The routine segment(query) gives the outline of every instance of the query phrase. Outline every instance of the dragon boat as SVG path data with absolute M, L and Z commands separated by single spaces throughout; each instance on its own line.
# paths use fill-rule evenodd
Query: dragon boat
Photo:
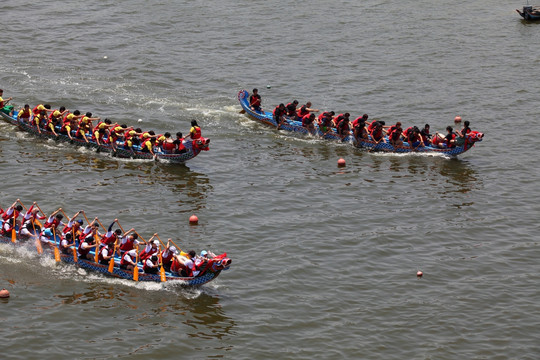
M 80 258 L 77 253 L 77 248 L 72 246 L 67 254 L 60 251 L 59 246 L 61 240 L 59 235 L 50 233 L 45 241 L 41 235 L 41 241 L 39 233 L 29 237 L 19 236 L 17 224 L 15 237 L 0 234 L 0 243 L 23 244 L 32 247 L 37 247 L 41 254 L 55 259 L 56 261 L 74 265 L 87 270 L 100 273 L 112 277 L 136 281 L 155 282 L 168 282 L 182 286 L 189 287 L 197 287 L 205 284 L 217 278 L 221 272 L 230 268 L 231 264 L 231 259 L 227 257 L 226 253 L 208 259 L 208 261 L 200 267 L 200 271 L 197 276 L 189 277 L 182 277 L 172 272 L 164 271 L 163 274 L 150 274 L 144 273 L 142 265 L 138 261 L 138 270 L 134 271 L 126 270 L 119 267 L 121 258 L 116 254 L 114 258 L 114 264 L 105 265 L 97 262 Z M 95 257 L 95 251 L 91 250 L 90 254 Z
M 387 142 L 379 142 L 373 141 L 369 136 L 369 140 L 361 139 L 358 140 L 351 134 L 342 139 L 335 131 L 335 130 L 325 135 L 319 128 L 316 122 L 314 122 L 316 133 L 312 134 L 303 126 L 301 121 L 288 119 L 280 126 L 280 130 L 284 130 L 293 133 L 316 137 L 326 140 L 344 142 L 349 143 L 358 148 L 363 148 L 372 151 L 376 151 L 394 153 L 411 153 L 440 154 L 449 157 L 456 157 L 472 148 L 476 142 L 482 141 L 483 133 L 474 131 L 468 134 L 463 144 L 455 147 L 445 147 L 441 148 L 432 146 L 419 147 L 412 149 L 407 142 L 403 142 L 403 146 L 394 146 L 389 143 L 386 137 Z M 277 124 L 273 117 L 273 113 L 266 111 L 254 111 L 249 104 L 249 94 L 247 90 L 241 90 L 238 94 L 238 99 L 242 108 L 242 113 L 246 114 L 251 118 L 264 124 L 277 128 Z
M 529 21 L 533 21 L 540 20 L 540 6 L 537 6 L 529 5 L 528 4 L 524 6 L 521 12 L 518 8 L 516 10 L 520 16 L 524 19 Z
M 196 157 L 200 152 L 209 150 L 209 139 L 203 138 L 195 140 L 185 140 L 183 144 L 187 151 L 180 154 L 164 153 L 159 146 L 154 148 L 155 158 L 151 153 L 141 151 L 140 146 L 134 145 L 130 148 L 124 148 L 124 141 L 117 141 L 115 148 L 106 142 L 107 136 L 103 143 L 99 144 L 92 140 L 92 135 L 87 133 L 88 143 L 83 139 L 74 137 L 76 131 L 72 131 L 72 140 L 68 135 L 60 133 L 60 127 L 56 126 L 57 135 L 46 129 L 40 127 L 39 130 L 36 126 L 17 118 L 18 112 L 13 110 L 13 106 L 9 105 L 0 110 L 0 114 L 4 120 L 11 124 L 16 126 L 21 130 L 38 137 L 68 143 L 80 147 L 85 147 L 90 149 L 94 149 L 97 153 L 108 153 L 114 157 L 130 159 L 157 160 L 161 160 L 176 163 L 183 163 Z

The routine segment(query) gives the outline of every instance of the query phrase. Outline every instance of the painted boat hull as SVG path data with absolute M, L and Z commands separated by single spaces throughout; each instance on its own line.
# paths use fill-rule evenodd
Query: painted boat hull
M 218 261 L 211 260 L 198 276 L 194 277 L 180 277 L 170 272 L 166 272 L 166 281 L 188 287 L 194 287 L 203 285 L 217 278 L 223 270 L 228 270 L 230 267 L 230 259 L 226 258 L 226 253 L 217 257 L 223 257 Z M 105 265 L 88 260 L 81 259 L 77 256 L 76 261 L 73 253 L 67 254 L 60 252 L 60 260 L 65 263 L 74 265 L 93 272 L 97 272 L 109 276 L 133 281 L 133 271 L 126 270 L 119 267 L 120 261 L 119 257 L 115 255 L 115 265 L 111 274 L 109 271 L 109 265 Z M 159 274 L 147 274 L 143 272 L 142 266 L 139 262 L 139 269 L 138 280 L 148 282 L 161 282 L 161 278 Z M 58 245 L 60 239 L 57 234 L 56 241 L 49 241 L 47 244 L 42 241 L 43 253 L 42 255 L 54 258 L 54 247 Z M 22 238 L 18 236 L 17 241 L 14 245 L 21 244 L 28 244 L 33 246 L 37 238 Z M 0 242 L 12 244 L 12 238 L 0 235 Z M 95 255 L 94 250 L 89 253 Z M 72 246 L 71 251 L 75 249 Z
M 353 135 L 349 135 L 342 140 L 335 132 L 324 135 L 315 124 L 317 133 L 313 135 L 309 134 L 308 130 L 303 127 L 300 121 L 293 121 L 287 120 L 285 124 L 281 125 L 280 130 L 284 130 L 290 132 L 310 136 L 318 136 L 325 140 L 328 140 L 349 143 L 358 148 L 364 148 L 370 151 L 377 151 L 393 153 L 417 153 L 440 154 L 450 157 L 455 157 L 467 151 L 474 146 L 474 142 L 461 146 L 457 146 L 453 148 L 440 148 L 428 146 L 412 149 L 408 146 L 395 147 L 388 143 L 379 143 L 369 140 L 362 140 L 357 142 Z M 249 105 L 249 93 L 245 89 L 238 92 L 238 99 L 242 108 L 249 117 L 264 124 L 277 128 L 277 124 L 271 112 L 258 112 L 251 109 Z M 474 141 L 482 141 L 481 137 Z
M 208 147 L 194 145 L 193 141 L 186 141 L 184 145 L 186 148 L 187 152 L 180 154 L 168 154 L 160 152 L 156 152 L 156 159 L 150 153 L 126 149 L 119 146 L 115 150 L 108 144 L 98 144 L 91 140 L 87 143 L 82 139 L 73 138 L 72 141 L 67 135 L 61 134 L 55 136 L 52 132 L 42 129 L 40 133 L 35 126 L 16 119 L 16 112 L 11 116 L 0 110 L 0 114 L 4 120 L 16 126 L 21 130 L 41 138 L 50 139 L 71 144 L 75 146 L 84 147 L 95 150 L 98 153 L 110 154 L 114 157 L 130 159 L 157 160 L 161 160 L 174 163 L 183 163 L 194 158 L 203 150 L 208 150 Z

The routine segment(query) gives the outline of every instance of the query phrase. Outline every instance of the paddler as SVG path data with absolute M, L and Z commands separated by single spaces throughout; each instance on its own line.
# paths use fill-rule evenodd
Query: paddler
M 44 226 L 45 229 L 54 229 L 56 232 L 58 227 L 61 223 L 65 228 L 66 225 L 62 223 L 63 215 L 59 213 L 62 209 L 60 207 L 59 209 L 53 212 L 45 223 Z
M 7 235 L 11 233 L 13 228 L 14 222 L 16 226 L 18 223 L 18 218 L 23 208 L 20 204 L 16 204 L 19 202 L 19 198 L 2 214 L 3 224 L 2 228 L 0 232 L 3 235 Z
M 61 241 L 60 242 L 60 251 L 65 254 L 70 254 L 70 248 L 75 245 L 75 241 L 74 243 L 73 238 L 72 233 L 68 233 L 63 236 Z
M 152 255 L 152 256 L 143 261 L 143 271 L 148 274 L 157 274 L 159 270 L 159 266 L 160 266 L 157 255 Z
M 145 249 L 139 254 L 141 261 L 145 260 L 151 256 L 157 253 L 159 249 L 158 248 L 159 244 L 158 240 L 150 240 L 146 245 Z M 153 237 L 157 235 L 157 233 L 156 232 Z
M 110 243 L 103 247 L 99 250 L 98 261 L 99 263 L 103 265 L 108 265 L 110 261 L 110 259 L 114 257 L 115 249 L 115 245 L 114 243 Z
M 65 116 L 64 116 L 62 128 L 61 128 L 60 132 L 67 135 L 71 139 L 69 140 L 73 140 L 72 131 L 73 131 L 77 132 L 78 128 L 78 123 L 79 119 L 83 117 L 85 115 L 81 115 L 79 110 L 75 110 L 73 113 L 69 113 Z
M 78 249 L 78 257 L 87 260 L 94 260 L 94 256 L 93 256 L 89 253 L 92 248 L 96 248 L 97 244 L 95 244 L 94 237 L 92 236 L 88 236 L 81 240 Z
M 195 268 L 194 260 L 196 256 L 195 250 L 190 250 L 185 256 L 181 255 L 174 255 L 171 267 L 171 271 L 178 274 L 183 277 L 189 277 L 196 276 L 198 273 Z
M 23 224 L 19 230 L 19 234 L 25 236 L 36 236 L 41 232 L 41 228 L 36 222 L 38 219 L 43 221 L 47 217 L 38 215 L 39 208 L 35 207 L 36 203 L 35 201 L 27 211 L 23 217 Z
M 58 110 L 54 110 L 49 116 L 49 119 L 46 126 L 46 129 L 50 131 L 56 136 L 58 136 L 58 135 L 55 130 L 55 126 L 60 125 L 60 123 L 62 119 L 68 111 L 64 106 L 61 106 Z
M 312 104 L 312 103 L 308 101 L 305 105 L 303 105 L 297 110 L 297 114 L 299 118 L 303 118 L 305 116 L 310 114 L 311 113 L 316 113 L 320 110 L 311 108 Z
M 176 147 L 172 138 L 170 132 L 166 132 L 163 136 L 163 139 L 160 144 L 161 148 L 164 153 L 169 153 L 169 154 L 173 153 Z
M 289 103 L 285 106 L 287 113 L 286 115 L 288 116 L 290 120 L 297 120 L 297 109 L 296 109 L 299 102 L 297 100 L 293 100 L 293 102 Z
M 86 132 L 91 134 L 93 129 L 92 121 L 98 121 L 102 119 L 99 117 L 92 117 L 92 113 L 91 112 L 87 112 L 81 119 L 79 122 L 78 127 L 79 125 L 78 130 L 76 136 L 85 140 L 86 143 L 90 142 L 89 141 L 86 136 Z
M 2 97 L 3 95 L 3 89 L 0 89 L 0 110 L 2 110 L 7 103 L 11 100 L 12 100 L 12 97 L 10 97 L 4 100 Z
M 286 110 L 284 103 L 280 103 L 273 111 L 273 118 L 277 125 L 277 129 L 279 130 L 280 126 L 285 122 L 285 118 Z
M 189 135 L 192 140 L 195 140 L 201 138 L 202 134 L 201 129 L 197 123 L 196 119 L 191 121 L 191 126 L 190 133 Z
M 95 238 L 96 236 L 101 237 L 101 233 L 100 235 L 98 231 L 99 227 L 98 221 L 97 223 L 98 218 L 96 217 L 91 223 L 86 226 L 84 230 L 79 237 L 80 240 L 83 241 L 90 238 Z
M 122 234 L 122 232 L 120 229 L 112 230 L 114 224 L 118 222 L 118 219 L 114 219 L 114 220 L 110 225 L 108 228 L 107 233 L 102 236 L 101 239 L 101 244 L 104 245 L 114 244 Z
M 254 88 L 252 92 L 252 94 L 249 99 L 251 109 L 254 111 L 262 112 L 261 103 L 261 97 L 258 93 L 258 89 L 256 88 Z
M 26 123 L 30 123 L 31 118 L 33 114 L 30 108 L 29 104 L 25 104 L 24 107 L 19 110 L 17 116 L 17 120 L 19 121 L 23 121 Z
M 137 266 L 136 261 L 137 257 L 137 253 L 135 249 L 133 249 L 126 252 L 122 255 L 120 264 L 120 268 L 123 269 L 131 271 L 132 270 Z
M 81 232 L 81 230 L 80 229 L 84 221 L 80 220 L 76 220 L 76 217 L 83 211 L 79 211 L 68 221 L 67 225 L 63 228 L 62 232 L 63 234 L 72 233 L 72 234 L 74 238 L 78 238 Z
M 179 154 L 187 152 L 187 150 L 184 145 L 184 140 L 182 132 L 177 132 L 176 134 L 176 138 L 173 142 L 174 146 L 175 144 L 174 153 Z
M 155 142 L 156 141 L 154 137 L 149 137 L 142 141 L 142 142 L 140 146 L 141 150 L 139 151 L 152 154 L 154 157 L 155 155 L 155 154 L 153 150 Z
M 142 134 L 142 130 L 139 128 L 135 128 L 137 129 L 132 129 L 124 133 L 124 148 L 127 149 L 132 150 L 132 146 L 135 145 L 139 145 L 140 143 L 139 138 Z
M 40 133 L 41 135 L 41 127 L 45 127 L 44 126 L 46 123 L 47 119 L 46 114 L 47 116 L 47 112 L 44 110 L 36 114 L 34 114 L 31 124 L 35 126 L 39 134 Z
M 120 241 L 119 249 L 120 255 L 121 256 L 123 256 L 125 252 L 131 251 L 131 250 L 135 248 L 135 246 L 139 244 L 138 238 L 138 234 L 136 233 L 131 234 L 129 233 L 134 232 L 134 228 L 132 228 L 123 234 L 123 235 Z
M 161 254 L 162 258 L 162 262 L 163 266 L 166 271 L 170 271 L 173 259 L 175 255 L 178 255 L 178 251 L 175 246 L 170 246 L 171 239 L 168 239 L 167 245 L 165 249 L 163 250 Z

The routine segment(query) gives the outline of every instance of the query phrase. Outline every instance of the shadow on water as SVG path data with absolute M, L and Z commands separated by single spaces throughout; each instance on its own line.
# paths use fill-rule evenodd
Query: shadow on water
M 184 325 L 181 331 L 189 337 L 207 339 L 222 339 L 228 336 L 234 335 L 235 322 L 226 315 L 221 305 L 219 295 L 211 294 L 211 290 L 205 288 L 199 289 L 184 288 L 178 287 L 168 288 L 168 291 L 147 292 L 141 296 L 139 287 L 107 286 L 100 284 L 92 284 L 82 291 L 76 291 L 68 295 L 64 294 L 54 295 L 60 300 L 57 306 L 73 305 L 97 308 L 118 308 L 120 316 L 142 324 L 148 319 L 156 319 L 161 318 L 165 327 L 177 327 L 176 321 Z M 150 287 L 156 287 L 161 285 L 151 284 Z
M 480 181 L 476 170 L 466 161 L 458 159 L 434 158 L 430 156 L 426 157 L 422 156 L 402 156 L 400 157 L 388 157 L 389 166 L 388 170 L 393 173 L 395 178 L 414 176 L 431 177 L 437 182 L 443 179 L 446 184 L 451 186 L 445 189 L 451 192 L 467 193 L 474 189 L 474 186 Z M 374 159 L 373 163 L 376 168 L 384 168 L 384 159 Z

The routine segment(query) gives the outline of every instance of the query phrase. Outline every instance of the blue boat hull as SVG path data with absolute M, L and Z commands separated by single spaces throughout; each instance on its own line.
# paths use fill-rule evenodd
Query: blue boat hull
M 115 256 L 115 265 L 112 272 L 109 272 L 109 265 L 105 265 L 92 261 L 79 258 L 76 254 L 76 250 L 73 246 L 68 254 L 60 252 L 60 260 L 65 263 L 74 265 L 90 271 L 101 273 L 105 275 L 129 280 L 133 280 L 133 271 L 125 270 L 120 268 L 120 258 Z M 195 277 L 181 277 L 170 272 L 166 272 L 166 282 L 172 282 L 179 285 L 191 287 L 205 284 L 217 278 L 222 271 L 228 269 L 230 265 L 217 267 L 212 263 L 199 275 Z M 27 244 L 33 247 L 36 241 L 41 241 L 44 256 L 54 257 L 54 247 L 59 246 L 60 238 L 57 234 L 54 242 L 51 238 L 48 242 L 44 242 L 34 237 L 30 238 L 24 238 L 18 235 L 15 243 L 13 243 L 11 237 L 4 236 L 0 235 L 0 242 L 4 243 L 15 244 Z M 139 266 L 138 281 L 162 282 L 159 274 L 147 274 L 143 272 L 141 263 Z M 94 256 L 96 252 L 92 251 L 89 253 Z
M 325 140 L 344 142 L 349 143 L 358 148 L 364 148 L 371 151 L 382 151 L 392 153 L 417 153 L 440 154 L 450 157 L 455 157 L 467 151 L 474 146 L 474 143 L 466 144 L 462 146 L 457 146 L 453 148 L 441 148 L 428 146 L 411 149 L 405 142 L 405 146 L 395 147 L 389 143 L 371 141 L 362 139 L 358 142 L 352 134 L 342 139 L 334 132 L 324 135 L 315 123 L 316 130 L 316 134 L 310 134 L 307 129 L 303 127 L 300 121 L 294 121 L 288 120 L 279 127 L 283 130 L 308 136 L 317 136 Z M 267 125 L 277 128 L 277 124 L 273 117 L 272 113 L 263 111 L 260 112 L 252 110 L 249 105 L 249 93 L 245 89 L 238 92 L 238 99 L 243 110 L 249 117 Z M 481 138 L 477 140 L 475 141 L 481 141 Z

